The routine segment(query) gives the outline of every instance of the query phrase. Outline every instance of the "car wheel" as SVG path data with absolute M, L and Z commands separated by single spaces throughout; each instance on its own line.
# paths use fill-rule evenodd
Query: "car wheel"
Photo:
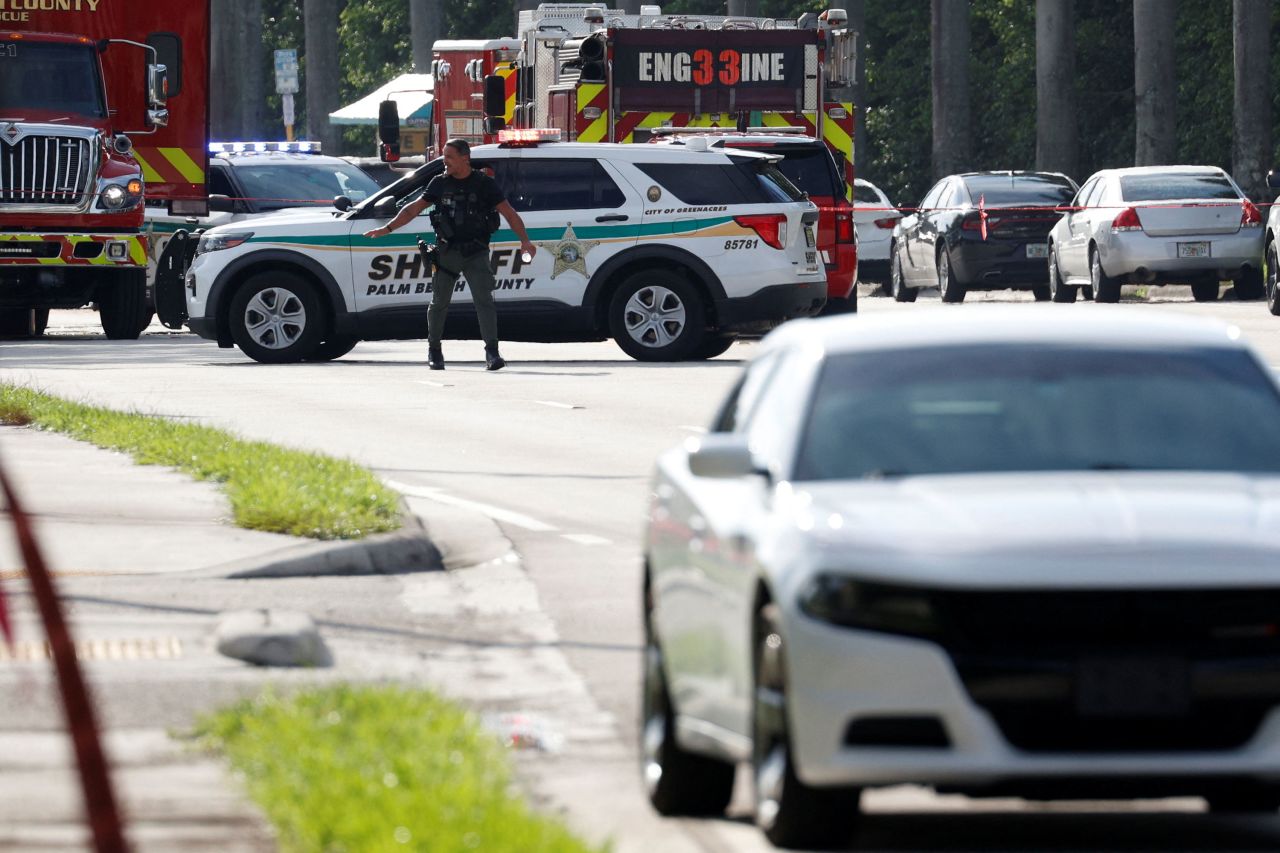
M 1220 282 L 1215 279 L 1211 280 L 1205 280 L 1193 281 L 1191 285 L 1192 293 L 1194 301 L 1199 302 L 1214 302 L 1218 301 L 1220 292 Z
M 1224 789 L 1204 794 L 1211 813 L 1234 814 L 1275 812 L 1280 809 L 1280 789 L 1261 785 L 1241 786 L 1230 789 Z
M 1275 241 L 1268 246 L 1266 257 L 1266 291 L 1268 307 L 1271 314 L 1280 316 L 1280 287 L 1278 287 L 1278 278 L 1280 278 L 1280 256 Z
M 1254 268 L 1250 268 L 1235 281 L 1234 288 L 1236 299 L 1242 301 L 1253 301 L 1263 299 L 1265 292 L 1263 270 Z
M 230 306 L 230 326 L 234 342 L 251 358 L 262 363 L 284 363 L 301 361 L 312 356 L 326 334 L 326 322 L 315 290 L 310 283 L 295 273 L 285 272 L 268 272 L 254 275 L 236 292 Z
M 316 362 L 335 360 L 350 352 L 359 342 L 358 338 L 351 336 L 332 336 L 320 343 L 305 360 Z
M 737 336 L 732 334 L 722 334 L 718 335 L 707 335 L 694 354 L 692 358 L 704 360 L 714 358 L 726 352 L 737 340 Z
M 786 675 L 784 642 L 775 603 L 763 607 L 757 618 L 755 672 L 756 679 L 753 721 L 753 770 L 756 822 L 770 842 L 779 847 L 831 847 L 847 840 L 856 828 L 861 790 L 853 787 L 814 788 L 800 781 L 796 774 L 786 707 Z
M 1048 288 L 1052 301 L 1056 303 L 1072 303 L 1076 301 L 1078 288 L 1074 286 L 1068 286 L 1063 283 L 1057 261 L 1056 248 L 1050 251 L 1047 265 L 1048 271 Z
M 677 743 L 674 732 L 674 716 L 667 687 L 661 648 L 652 627 L 652 599 L 646 589 L 645 637 L 642 697 L 641 752 L 642 776 L 650 803 L 662 815 L 711 815 L 723 813 L 731 800 L 735 773 L 735 765 L 688 752 Z
M 946 303 L 958 303 L 964 301 L 966 294 L 965 287 L 958 281 L 949 256 L 949 250 L 943 248 L 938 255 L 937 263 L 939 288 L 942 301 Z
M 1107 276 L 1103 271 L 1097 247 L 1089 249 L 1091 289 L 1097 302 L 1104 303 L 1118 303 L 1121 295 L 1121 281 L 1117 278 Z
M 641 271 L 630 276 L 619 286 L 610 303 L 609 320 L 611 334 L 621 349 L 633 358 L 642 361 L 677 361 L 694 357 L 706 334 L 703 305 L 693 286 L 678 274 L 656 268 Z
M 147 305 L 146 294 L 146 269 L 141 269 L 115 270 L 108 281 L 98 290 L 96 297 L 101 325 L 107 338 L 111 340 L 136 340 L 150 322 L 151 312 Z
M 897 302 L 915 302 L 919 289 L 906 287 L 900 259 L 895 252 L 891 269 L 890 293 Z

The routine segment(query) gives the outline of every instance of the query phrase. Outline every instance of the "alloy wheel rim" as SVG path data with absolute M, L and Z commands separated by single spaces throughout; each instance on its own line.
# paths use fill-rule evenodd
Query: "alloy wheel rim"
M 625 327 L 629 336 L 637 343 L 649 348 L 660 348 L 670 345 L 682 335 L 687 325 L 687 310 L 681 298 L 671 289 L 657 285 L 641 287 L 626 302 L 623 315 Z
M 946 296 L 948 292 L 948 285 L 950 277 L 949 268 L 949 258 L 946 252 L 940 254 L 938 267 L 939 273 L 939 287 L 941 295 Z
M 1264 282 L 1268 301 L 1274 306 L 1280 298 L 1277 288 L 1280 283 L 1280 269 L 1276 269 L 1280 264 L 1280 258 L 1273 244 L 1268 250 L 1266 257 L 1266 276 Z
M 255 344 L 271 350 L 281 350 L 293 345 L 305 331 L 307 320 L 305 306 L 295 293 L 279 287 L 267 287 L 255 294 L 249 301 L 244 310 L 244 327 Z
M 661 779 L 663 772 L 661 753 L 667 727 L 667 716 L 662 698 L 661 673 L 661 654 L 651 640 L 645 648 L 644 709 L 643 726 L 641 736 L 644 781 L 649 791 L 655 790 Z

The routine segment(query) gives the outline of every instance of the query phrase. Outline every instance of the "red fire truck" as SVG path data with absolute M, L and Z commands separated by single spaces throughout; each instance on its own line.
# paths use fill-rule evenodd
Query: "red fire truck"
M 38 3 L 1 3 L 0 36 L 0 334 L 42 334 L 49 310 L 97 304 L 104 332 L 111 339 L 136 339 L 151 319 L 146 289 L 147 245 L 141 234 L 144 203 L 163 203 L 177 215 L 207 215 L 205 180 L 208 115 L 209 0 L 50 0 Z
M 545 4 L 520 12 L 518 39 L 436 41 L 432 71 L 435 79 L 433 129 L 436 150 L 448 138 L 461 137 L 473 143 L 493 142 L 500 127 L 561 129 L 564 139 L 591 142 L 639 142 L 683 128 L 691 131 L 723 128 L 726 145 L 764 146 L 770 133 L 787 134 L 786 145 L 770 149 L 785 156 L 808 156 L 795 133 L 825 142 L 836 163 L 834 171 L 797 163 L 797 173 L 816 176 L 821 186 L 802 186 L 823 209 L 818 234 L 828 271 L 830 309 L 856 310 L 856 245 L 851 201 L 854 182 L 852 94 L 856 40 L 841 9 L 806 14 L 794 21 L 755 17 L 663 15 L 658 6 L 642 6 L 638 15 L 581 3 Z M 749 132 L 758 138 L 733 141 L 732 134 Z

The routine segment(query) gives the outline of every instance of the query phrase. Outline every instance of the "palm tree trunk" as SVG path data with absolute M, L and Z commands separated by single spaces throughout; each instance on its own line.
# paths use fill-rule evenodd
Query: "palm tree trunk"
M 340 153 L 341 136 L 340 129 L 329 122 L 328 114 L 340 107 L 340 84 L 338 31 L 341 0 L 304 0 L 305 86 L 308 138 L 321 141 L 324 151 L 334 154 Z
M 1078 167 L 1074 60 L 1075 48 L 1072 0 L 1036 0 L 1036 73 L 1037 111 L 1036 168 L 1075 176 Z
M 1176 0 L 1134 0 L 1135 90 L 1135 116 L 1136 124 L 1135 165 L 1155 165 L 1172 163 L 1176 155 L 1176 133 L 1175 120 L 1176 84 L 1174 59 Z
M 433 56 L 432 48 L 435 42 L 443 36 L 443 9 L 441 0 L 409 0 L 413 65 L 416 73 L 429 73 Z
M 935 179 L 973 167 L 970 152 L 970 106 L 968 76 L 970 29 L 968 0 L 932 0 L 931 29 L 932 69 L 932 160 Z
M 1234 0 L 1233 19 L 1234 63 L 1234 135 L 1232 165 L 1234 176 L 1248 195 L 1256 201 L 1270 200 L 1270 193 L 1265 180 L 1271 157 L 1270 41 L 1272 3 L 1255 0 Z

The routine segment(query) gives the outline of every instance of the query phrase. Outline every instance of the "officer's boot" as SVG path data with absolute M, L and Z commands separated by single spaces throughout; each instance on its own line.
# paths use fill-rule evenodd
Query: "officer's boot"
M 428 359 L 427 363 L 430 370 L 444 370 L 445 366 L 441 345 L 429 345 Z
M 497 343 L 492 344 L 486 344 L 485 349 L 486 370 L 491 371 L 499 370 L 504 367 L 506 363 L 499 353 Z

